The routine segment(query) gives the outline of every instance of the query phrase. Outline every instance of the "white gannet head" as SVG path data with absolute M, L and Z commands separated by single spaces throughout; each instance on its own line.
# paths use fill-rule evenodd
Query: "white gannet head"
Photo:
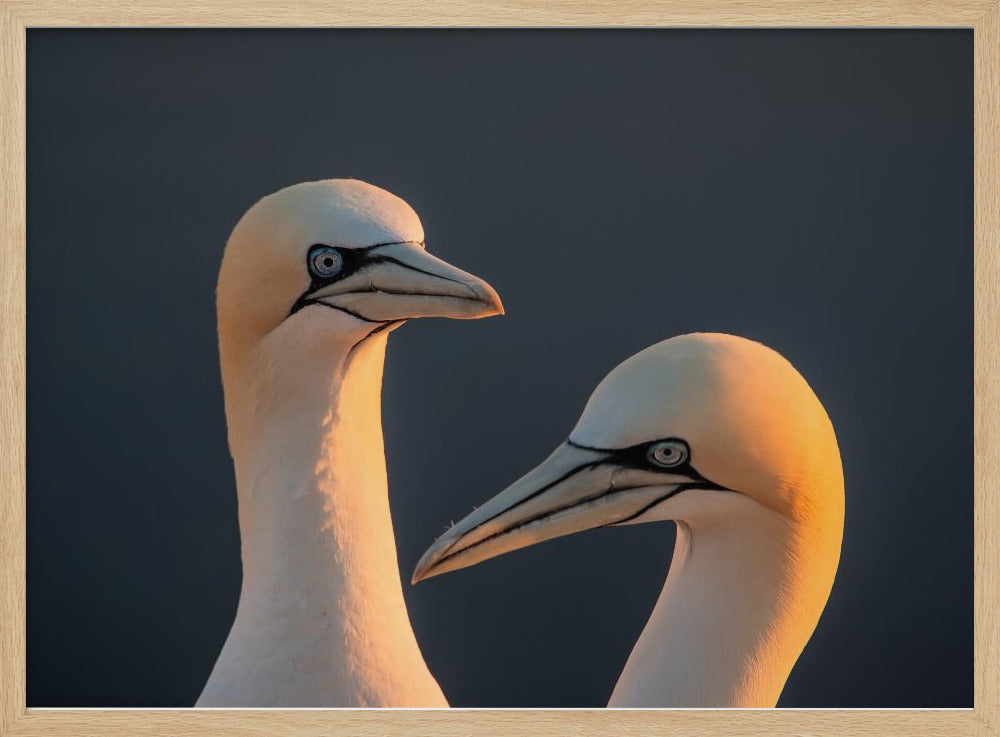
M 552 538 L 603 526 L 669 519 L 687 522 L 696 527 L 738 521 L 747 499 L 788 519 L 799 528 L 815 526 L 834 543 L 839 556 L 839 528 L 843 513 L 843 478 L 835 432 L 820 402 L 800 374 L 778 353 L 754 341 L 723 334 L 690 334 L 666 340 L 641 351 L 615 368 L 596 388 L 570 437 L 543 463 L 452 527 L 428 549 L 414 570 L 414 582 Z
M 333 335 L 352 345 L 367 335 L 411 318 L 435 316 L 468 319 L 503 313 L 496 290 L 482 280 L 430 255 L 424 248 L 424 233 L 418 216 L 404 200 L 371 184 L 356 180 L 334 179 L 293 185 L 263 198 L 247 211 L 235 227 L 225 249 L 217 289 L 219 331 L 224 363 L 227 353 L 251 348 L 277 329 L 309 331 L 309 338 Z M 285 335 L 282 346 L 295 342 Z

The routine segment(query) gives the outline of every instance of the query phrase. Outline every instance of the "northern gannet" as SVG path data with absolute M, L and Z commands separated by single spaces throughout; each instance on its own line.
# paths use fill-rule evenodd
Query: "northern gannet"
M 429 548 L 416 567 L 413 582 L 546 540 L 591 528 L 663 520 L 676 521 L 676 542 L 668 576 L 651 616 L 632 651 L 608 704 L 613 707 L 774 707 L 788 675 L 814 629 L 827 600 L 838 564 L 843 530 L 844 500 L 842 465 L 833 427 L 817 397 L 790 363 L 773 350 L 746 339 L 720 334 L 692 334 L 664 340 L 620 363 L 596 388 L 568 440 L 539 466 L 452 527 Z
M 382 437 L 380 396 L 387 334 L 407 318 L 434 316 L 469 319 L 503 313 L 499 297 L 489 284 L 426 253 L 419 216 L 403 200 L 373 185 L 353 180 L 329 180 L 292 185 L 260 200 L 237 222 L 224 251 L 217 288 L 219 347 L 229 441 L 237 483 L 243 578 L 236 619 L 196 706 L 203 707 L 447 706 L 442 692 L 425 665 L 406 612 L 391 521 Z

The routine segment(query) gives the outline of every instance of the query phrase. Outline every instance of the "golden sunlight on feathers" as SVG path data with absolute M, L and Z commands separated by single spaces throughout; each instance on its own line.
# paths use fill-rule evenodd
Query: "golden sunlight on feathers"
M 449 529 L 425 552 L 413 575 L 414 582 L 550 539 L 608 525 L 674 520 L 679 525 L 674 555 L 664 589 L 611 697 L 610 706 L 675 707 L 774 706 L 791 669 L 815 627 L 831 589 L 839 558 L 844 516 L 843 474 L 834 430 L 820 402 L 800 374 L 781 355 L 757 343 L 729 335 L 695 334 L 672 338 L 645 349 L 616 367 L 595 389 L 570 437 L 542 464 Z
M 431 707 L 448 705 L 426 666 L 410 625 L 402 593 L 389 505 L 381 423 L 381 386 L 387 335 L 406 320 L 423 317 L 479 318 L 503 312 L 498 295 L 486 282 L 426 253 L 420 220 L 403 199 L 355 179 L 298 184 L 262 199 L 237 224 L 226 247 L 217 288 L 219 343 L 229 441 L 237 480 L 243 580 L 235 621 L 197 705 L 216 707 Z

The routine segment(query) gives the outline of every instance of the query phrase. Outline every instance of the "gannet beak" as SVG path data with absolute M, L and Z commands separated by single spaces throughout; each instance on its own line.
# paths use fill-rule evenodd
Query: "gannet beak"
M 322 303 L 357 315 L 371 321 L 394 321 L 420 317 L 444 317 L 460 319 L 473 319 L 504 313 L 499 295 L 487 282 L 427 253 L 419 243 L 395 243 L 372 248 L 365 252 L 363 265 L 353 273 L 303 296 L 307 303 Z
M 630 522 L 669 497 L 693 485 L 719 488 L 696 473 L 653 471 L 622 463 L 616 451 L 592 450 L 565 442 L 540 465 L 453 526 L 429 547 L 418 563 L 412 577 L 413 583 L 439 574 L 469 566 L 498 555 L 554 538 L 589 529 Z

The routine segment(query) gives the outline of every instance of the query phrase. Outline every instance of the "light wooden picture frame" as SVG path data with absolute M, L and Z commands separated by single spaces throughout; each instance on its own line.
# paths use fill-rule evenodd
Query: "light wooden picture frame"
M 1000 735 L 1000 493 L 1000 354 L 993 339 L 1000 323 L 1000 0 L 866 2 L 862 0 L 790 0 L 781 3 L 663 0 L 594 0 L 497 3 L 454 0 L 430 4 L 399 0 L 371 3 L 358 0 L 210 0 L 170 2 L 98 2 L 83 0 L 0 0 L 0 142 L 3 164 L 0 197 L 0 613 L 0 735 L 272 735 L 493 734 L 572 735 L 588 733 L 693 735 L 697 734 L 826 735 Z M 972 709 L 784 710 L 739 711 L 719 710 L 327 710 L 29 709 L 26 705 L 26 517 L 25 513 L 26 249 L 26 29 L 48 27 L 244 27 L 337 27 L 965 27 L 974 31 L 975 159 L 975 411 L 975 658 L 974 705 Z

